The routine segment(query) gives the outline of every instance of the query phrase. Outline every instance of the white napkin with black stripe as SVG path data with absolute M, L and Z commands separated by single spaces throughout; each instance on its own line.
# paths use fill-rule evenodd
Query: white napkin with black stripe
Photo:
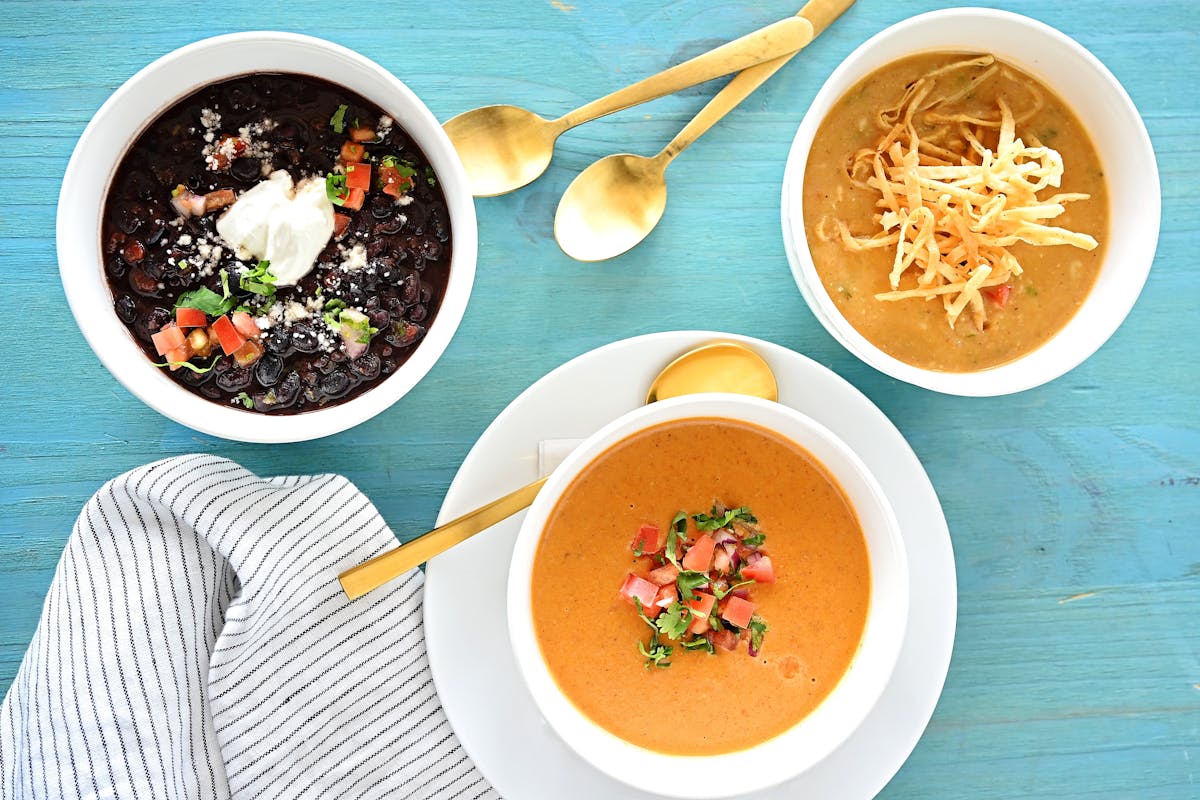
M 423 574 L 415 570 L 395 584 L 350 604 L 335 581 L 337 573 L 397 543 L 370 501 L 346 479 L 335 475 L 261 479 L 226 459 L 197 454 L 160 461 L 115 478 L 90 500 L 73 530 L 49 592 L 38 629 L 0 711 L 0 798 L 168 798 L 175 800 L 242 798 L 498 798 L 453 735 L 434 690 L 425 651 L 421 610 Z

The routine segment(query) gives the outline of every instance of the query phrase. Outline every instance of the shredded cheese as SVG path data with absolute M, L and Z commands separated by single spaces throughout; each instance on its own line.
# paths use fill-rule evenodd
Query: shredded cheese
M 1016 135 L 1017 118 L 1004 99 L 997 100 L 998 114 L 947 113 L 944 107 L 1007 70 L 988 55 L 945 66 L 910 84 L 899 104 L 878 114 L 878 125 L 884 132 L 876 147 L 862 149 L 851 158 L 849 172 L 853 185 L 878 192 L 878 229 L 870 236 L 855 235 L 843 220 L 835 220 L 833 231 L 844 246 L 853 251 L 894 248 L 889 291 L 874 296 L 883 301 L 941 297 L 951 329 L 969 307 L 976 327 L 982 331 L 987 313 L 980 290 L 1009 282 L 1023 270 L 1008 248 L 1020 242 L 1041 246 L 1068 245 L 1090 251 L 1099 245 L 1093 237 L 1046 223 L 1065 213 L 1065 203 L 1088 199 L 1087 193 L 1057 193 L 1040 199 L 1037 193 L 1061 187 L 1064 165 L 1060 153 L 1032 139 L 1029 145 Z M 982 70 L 953 93 L 937 95 L 938 79 L 964 69 Z M 1037 92 L 1021 115 L 1026 120 L 1043 104 Z M 902 277 L 915 273 L 915 287 L 900 289 Z M 990 131 L 997 131 L 995 148 L 983 144 Z M 827 237 L 831 226 L 821 226 Z M 926 135 L 918 133 L 918 120 Z

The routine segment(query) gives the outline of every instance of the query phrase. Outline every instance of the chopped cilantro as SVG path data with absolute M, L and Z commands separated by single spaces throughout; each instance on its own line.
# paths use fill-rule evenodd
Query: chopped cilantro
M 676 579 L 681 599 L 688 601 L 695 600 L 696 596 L 694 590 L 708 584 L 710 579 L 706 573 L 685 570 L 680 572 Z
M 177 264 L 177 268 L 181 271 L 187 271 L 189 268 L 187 261 L 183 259 L 180 259 Z
M 343 206 L 348 198 L 349 194 L 346 182 L 346 177 L 344 174 L 330 173 L 326 176 L 326 196 L 334 205 Z
M 645 614 L 644 607 L 639 599 L 635 597 L 634 600 L 639 616 L 649 627 L 657 633 L 658 627 L 654 621 Z
M 724 590 L 714 589 L 713 593 L 718 600 L 722 599 L 735 589 L 755 583 L 755 580 L 745 580 L 734 584 L 733 584 Z
M 234 400 L 240 402 L 246 409 L 252 409 L 254 405 L 254 400 L 244 391 L 235 396 Z
M 709 626 L 715 631 L 719 632 L 723 630 L 725 626 L 722 622 L 719 616 L 715 611 L 711 612 L 708 619 Z
M 344 104 L 339 106 L 330 119 L 330 125 L 335 132 L 340 134 L 344 132 L 345 128 L 345 115 L 348 110 L 348 106 Z
M 698 636 L 692 639 L 680 643 L 685 649 L 690 650 L 704 649 L 711 655 L 715 654 L 715 650 L 712 643 L 707 637 L 702 636 Z
M 270 261 L 259 261 L 255 266 L 241 275 L 239 282 L 241 289 L 265 297 L 273 297 L 276 290 L 273 284 L 278 280 L 276 276 L 269 272 Z
M 655 625 L 659 632 L 669 639 L 676 640 L 680 639 L 686 632 L 691 623 L 691 611 L 677 601 L 668 605 L 655 621 Z
M 233 304 L 233 300 L 230 296 L 223 297 L 207 287 L 201 287 L 181 295 L 176 302 L 176 308 L 195 308 L 210 316 L 221 316 L 228 312 Z
M 679 567 L 678 556 L 678 548 L 679 538 L 686 535 L 687 523 L 687 513 L 681 510 L 673 519 L 669 527 L 668 532 L 665 553 L 667 559 L 677 567 Z
M 431 166 L 426 166 L 425 171 L 425 176 L 427 184 L 431 187 L 435 187 L 437 183 L 436 177 Z
M 739 508 L 731 509 L 721 514 L 715 506 L 708 515 L 701 513 L 693 516 L 698 529 L 702 531 L 710 531 L 728 527 L 733 521 L 740 521 L 752 524 L 757 523 L 757 519 L 751 512 L 749 508 L 744 506 Z
M 748 547 L 757 547 L 761 545 L 765 542 L 765 534 L 757 533 L 742 540 L 742 544 Z
M 653 637 L 650 642 L 649 648 L 639 640 L 638 645 L 638 649 L 642 656 L 646 659 L 645 668 L 650 669 L 651 667 L 666 668 L 670 666 L 671 662 L 667 660 L 673 651 L 673 647 L 663 644 Z
M 643 547 L 644 541 L 640 538 L 633 550 L 634 557 L 641 557 L 643 554 Z
M 356 334 L 354 340 L 362 344 L 368 344 L 372 335 L 377 334 L 379 329 L 370 325 L 368 316 L 357 310 L 345 307 L 345 302 L 335 299 L 327 303 L 323 319 L 328 326 L 345 336 L 347 331 L 352 335 Z

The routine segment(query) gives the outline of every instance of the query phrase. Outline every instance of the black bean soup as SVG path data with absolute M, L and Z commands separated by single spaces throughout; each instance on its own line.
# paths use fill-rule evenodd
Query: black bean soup
M 415 350 L 435 315 L 447 284 L 451 254 L 450 216 L 437 178 L 421 150 L 385 112 L 355 93 L 321 79 L 295 74 L 258 74 L 209 85 L 185 98 L 155 120 L 124 156 L 110 188 L 103 218 L 103 256 L 116 312 L 152 360 L 181 385 L 212 401 L 253 412 L 296 413 L 344 402 L 368 390 L 392 374 Z M 221 239 L 216 222 L 246 192 L 279 170 L 287 171 L 293 183 L 321 180 L 334 212 L 334 230 L 311 271 L 292 286 L 275 286 L 269 263 Z

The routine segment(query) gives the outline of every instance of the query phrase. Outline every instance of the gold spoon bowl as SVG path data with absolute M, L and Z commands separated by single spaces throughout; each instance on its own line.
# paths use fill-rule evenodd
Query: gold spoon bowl
M 652 381 L 646 396 L 646 404 L 682 395 L 716 391 L 755 396 L 774 401 L 778 399 L 777 382 L 768 364 L 750 348 L 736 342 L 714 342 L 689 350 L 668 364 Z M 400 576 L 436 555 L 456 545 L 530 505 L 546 481 L 542 477 L 536 481 L 342 573 L 337 578 L 349 599 L 355 599 Z

